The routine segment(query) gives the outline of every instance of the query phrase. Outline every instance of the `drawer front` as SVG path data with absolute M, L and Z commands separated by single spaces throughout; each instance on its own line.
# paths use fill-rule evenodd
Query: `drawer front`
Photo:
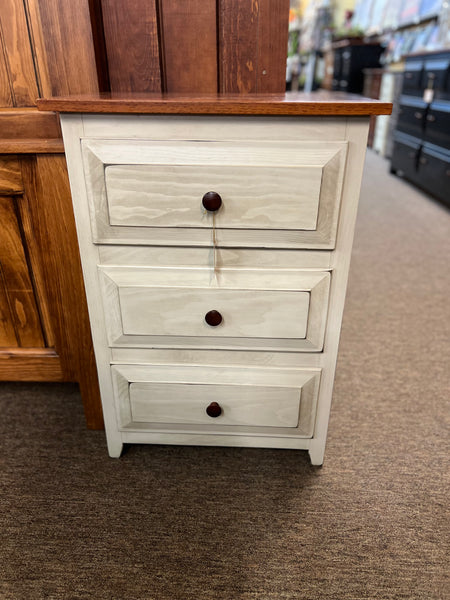
M 427 145 L 424 145 L 419 162 L 419 168 L 420 186 L 444 202 L 450 205 L 450 151 L 446 152 L 438 152 L 433 148 Z
M 423 92 L 423 86 L 422 82 L 423 72 L 423 61 L 408 61 L 406 64 L 405 70 L 403 78 L 402 94 L 422 96 Z
M 410 139 L 405 136 L 396 135 L 394 139 L 394 143 L 391 161 L 391 168 L 396 171 L 400 171 L 406 178 L 413 182 L 418 180 L 418 174 L 417 169 L 420 152 L 420 143 L 411 141 Z
M 320 369 L 275 370 L 255 368 L 211 367 L 207 368 L 177 365 L 112 365 L 112 374 L 117 412 L 121 429 L 147 429 L 174 426 L 178 429 L 187 428 L 217 430 L 260 428 L 272 431 L 281 428 L 305 435 L 311 435 L 320 375 Z
M 423 133 L 425 125 L 425 120 L 427 105 L 420 100 L 409 99 L 406 102 L 403 97 L 401 102 L 398 116 L 397 129 L 414 136 L 421 137 Z
M 432 103 L 426 118 L 426 141 L 439 146 L 450 149 L 450 103 Z
M 164 347 L 278 348 L 318 351 L 322 350 L 328 300 L 330 273 L 321 272 L 224 270 L 215 275 L 212 269 L 151 269 L 132 267 L 101 267 L 100 272 L 108 337 L 111 346 Z
M 109 140 L 84 140 L 83 149 L 94 242 L 105 243 L 192 245 L 211 245 L 213 236 L 217 245 L 286 247 L 334 247 L 347 144 L 343 142 L 249 142 Z M 209 191 L 220 195 L 220 207 L 215 211 L 206 209 L 201 200 Z

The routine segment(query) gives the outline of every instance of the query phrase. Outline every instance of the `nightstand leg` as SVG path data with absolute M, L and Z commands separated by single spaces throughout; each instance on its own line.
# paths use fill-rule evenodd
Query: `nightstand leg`
M 312 465 L 317 466 L 322 466 L 324 459 L 324 454 L 325 448 L 324 444 L 318 444 L 313 442 L 312 446 L 310 447 L 308 451 Z
M 118 439 L 108 439 L 108 452 L 110 457 L 113 458 L 120 458 L 123 448 L 123 444 L 120 438 Z

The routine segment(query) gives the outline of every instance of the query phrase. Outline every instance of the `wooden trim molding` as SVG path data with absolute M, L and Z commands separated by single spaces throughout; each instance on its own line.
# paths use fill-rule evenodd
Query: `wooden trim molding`
M 165 114 L 256 115 L 307 116 L 364 116 L 390 114 L 392 110 L 392 104 L 349 94 L 320 91 L 309 94 L 302 93 L 270 94 L 253 94 L 245 96 L 233 95 L 208 95 L 204 96 L 168 94 L 131 94 L 126 95 L 109 93 L 90 95 L 58 97 L 38 99 L 37 103 L 38 109 L 69 113 L 124 113 Z
M 6 154 L 15 153 L 19 154 L 42 153 L 63 153 L 64 149 L 58 115 L 54 113 L 43 113 L 34 108 L 25 108 L 23 109 L 0 109 L 0 154 Z
M 57 353 L 51 348 L 34 349 L 2 348 L 0 351 L 0 381 L 17 381 L 17 373 L 20 372 L 20 381 L 31 381 L 35 382 L 60 381 L 64 380 L 61 364 L 61 360 Z

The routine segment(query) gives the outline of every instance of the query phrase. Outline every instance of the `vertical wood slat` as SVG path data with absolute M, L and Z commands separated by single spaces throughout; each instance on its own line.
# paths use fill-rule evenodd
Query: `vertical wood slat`
M 220 92 L 244 94 L 263 92 L 283 92 L 285 88 L 285 67 L 287 51 L 289 0 L 219 0 L 219 46 Z
M 161 92 L 161 85 L 160 60 L 158 34 L 158 22 L 156 4 L 155 0 L 102 0 L 102 8 L 111 92 Z
M 18 348 L 18 343 L 13 324 L 13 317 L 10 309 L 6 287 L 0 263 L 0 347 L 11 347 Z
M 258 57 L 257 92 L 262 93 L 284 93 L 286 86 L 286 66 L 288 39 L 289 0 L 260 0 L 260 6 L 258 48 Z
M 0 34 L 0 108 L 4 107 L 7 108 L 13 107 L 13 100 L 9 76 L 6 61 L 6 56 L 3 44 L 1 33 Z
M 167 92 L 195 93 L 216 93 L 218 89 L 217 42 L 216 0 L 185 0 L 181 2 L 177 0 L 160 0 L 162 39 L 161 51 L 164 56 L 164 72 L 165 88 Z
M 65 1 L 57 0 L 26 0 L 28 8 L 30 29 L 34 47 L 38 74 L 41 80 L 42 96 L 80 94 L 99 91 L 98 82 L 88 0 Z
M 17 217 L 14 197 L 0 196 L 0 221 L 2 229 L 0 240 L 0 260 L 3 280 L 18 344 L 22 347 L 45 347 L 39 314 L 35 298 L 35 293 L 31 281 L 21 233 Z
M 9 80 L 13 106 L 21 107 L 34 105 L 36 99 L 39 95 L 33 58 L 28 31 L 27 21 L 23 3 L 16 0 L 2 0 L 0 15 L 0 39 L 4 57 L 4 65 L 0 69 L 0 78 L 4 79 L 5 71 Z M 4 82 L 0 87 L 5 88 Z

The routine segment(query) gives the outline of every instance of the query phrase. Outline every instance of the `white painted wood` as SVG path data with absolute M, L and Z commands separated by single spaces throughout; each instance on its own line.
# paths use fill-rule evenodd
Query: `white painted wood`
M 231 228 L 312 230 L 316 228 L 322 171 L 321 166 L 301 167 L 272 167 L 268 165 L 252 167 L 232 166 L 178 165 L 174 156 L 174 165 L 142 165 L 106 166 L 105 171 L 105 183 L 108 202 L 109 221 L 112 226 L 183 227 L 212 228 L 214 216 L 216 228 Z M 212 190 L 221 196 L 223 206 L 214 214 L 205 210 L 201 203 L 203 195 Z
M 333 248 L 335 239 L 347 145 L 343 142 L 235 142 L 214 142 L 213 131 L 209 142 L 190 141 L 164 142 L 132 140 L 86 140 L 82 142 L 87 189 L 90 205 L 93 240 L 99 243 L 224 246 L 261 247 Z M 224 204 L 214 217 L 201 207 L 201 198 L 208 190 L 223 193 Z
M 301 348 L 311 351 L 318 351 L 322 349 L 328 303 L 328 293 L 330 276 L 329 272 L 315 272 L 223 269 L 217 274 L 207 269 L 165 269 L 102 267 L 102 291 L 109 342 L 111 346 L 130 345 L 148 346 L 157 345 L 185 347 L 207 345 L 212 348 L 246 346 L 250 348 Z M 217 327 L 206 325 L 205 316 L 209 310 L 219 310 L 224 321 Z
M 101 265 L 120 266 L 175 267 L 208 267 L 213 269 L 215 263 L 218 270 L 225 268 L 262 269 L 329 270 L 331 262 L 331 253 L 327 251 L 311 251 L 279 250 L 275 252 L 268 250 L 232 248 L 205 248 L 134 246 L 121 246 L 109 245 L 98 247 L 100 261 Z
M 85 138 L 116 139 L 177 140 L 209 140 L 213 131 L 213 139 L 218 141 L 251 140 L 315 141 L 325 139 L 332 141 L 341 141 L 346 139 L 346 119 L 331 117 L 300 117 L 246 116 L 236 117 L 232 116 L 158 115 L 100 115 L 81 114 Z
M 259 352 L 236 350 L 223 350 L 215 349 L 213 352 L 209 349 L 137 348 L 120 348 L 112 347 L 111 352 L 111 362 L 121 364 L 185 364 L 196 365 L 201 364 L 205 366 L 253 366 L 279 368 L 316 368 L 321 367 L 324 361 L 324 356 L 322 352 L 310 353 L 270 351 Z
M 330 304 L 324 346 L 324 368 L 318 404 L 314 436 L 309 449 L 311 459 L 315 465 L 319 465 L 323 463 L 331 404 L 342 317 L 344 308 L 347 283 L 360 189 L 364 163 L 369 123 L 369 119 L 364 117 L 348 119 L 346 136 L 349 141 L 349 149 L 346 175 L 344 183 L 342 203 L 336 248 L 332 256 L 333 276 L 331 283 Z
M 90 219 L 87 202 L 80 142 L 83 135 L 83 126 L 81 116 L 68 114 L 61 117 L 61 123 L 72 195 L 74 212 L 89 313 L 94 348 L 100 385 L 103 414 L 107 438 L 108 451 L 111 457 L 119 457 L 122 451 L 123 444 L 122 435 L 118 428 L 115 409 L 111 400 L 113 393 L 111 374 L 109 364 L 110 356 L 104 323 L 104 313 L 99 299 L 99 285 L 97 267 L 99 261 L 98 254 L 98 249 L 92 242 L 90 227 Z
M 192 384 L 155 383 L 131 383 L 129 387 L 129 399 L 133 421 L 137 422 L 230 425 L 239 425 L 277 427 L 296 427 L 298 423 L 301 390 L 293 388 L 269 387 L 254 385 L 250 386 L 206 384 L 198 385 Z M 206 413 L 206 409 L 212 401 L 217 402 L 223 411 L 218 417 L 212 418 Z
M 62 115 L 62 123 L 103 405 L 109 454 L 119 457 L 123 443 L 162 443 L 308 449 L 312 464 L 322 464 L 324 454 L 341 323 L 369 119 L 365 117 L 308 118 L 176 116 Z M 221 167 L 265 169 L 268 187 L 276 169 L 305 168 L 311 173 L 322 170 L 315 229 L 253 229 L 246 219 L 242 229 L 195 227 L 179 227 L 169 219 L 165 226 L 111 225 L 104 169 L 118 165 L 121 183 L 126 191 L 129 181 L 124 179 L 123 165 L 173 167 L 173 153 L 183 157 L 182 166 L 202 166 L 208 145 L 214 143 L 216 163 L 205 163 L 217 174 Z M 147 288 L 160 295 L 160 309 L 154 306 L 151 321 L 161 320 L 173 289 L 195 295 L 225 292 L 235 299 L 243 291 L 261 299 L 262 313 L 272 315 L 273 326 L 279 333 L 285 315 L 277 312 L 278 298 L 309 294 L 306 325 L 297 314 L 292 329 L 282 335 L 298 335 L 305 329 L 305 337 L 260 338 L 261 330 L 253 330 L 254 337 L 215 335 L 141 335 L 148 325 L 142 309 Z M 181 415 L 176 390 L 197 406 L 203 391 L 216 387 L 216 398 L 225 396 L 225 389 L 246 390 L 251 398 L 258 396 L 263 402 L 262 415 L 278 410 L 276 402 L 297 391 L 300 403 L 297 427 L 272 422 L 252 424 L 249 420 L 232 424 L 189 422 L 189 416 L 180 417 L 184 422 L 141 422 L 132 415 L 147 418 L 146 390 L 151 388 L 162 413 Z M 230 148 L 257 147 L 256 158 L 230 156 Z M 312 204 L 295 212 L 294 217 L 311 226 Z M 138 333 L 125 334 L 121 304 L 126 300 L 125 326 Z M 269 206 L 267 218 L 277 224 L 281 220 Z M 202 147 L 193 165 L 189 150 Z M 135 219 L 130 208 L 134 200 L 128 195 L 128 218 Z M 155 159 L 154 148 L 168 149 Z M 313 178 L 308 184 L 314 197 Z M 274 158 L 268 163 L 269 148 Z M 121 206 L 118 195 L 113 205 Z
M 294 436 L 311 436 L 314 424 L 315 408 L 320 379 L 320 369 L 267 369 L 212 366 L 207 370 L 197 365 L 115 365 L 111 367 L 114 385 L 116 408 L 122 429 L 131 430 L 164 431 L 175 434 L 184 431 L 216 433 L 226 431 L 241 435 L 252 431 L 258 434 L 274 435 L 287 434 Z M 211 401 L 219 402 L 223 409 L 223 415 L 217 418 L 204 417 L 206 408 Z

